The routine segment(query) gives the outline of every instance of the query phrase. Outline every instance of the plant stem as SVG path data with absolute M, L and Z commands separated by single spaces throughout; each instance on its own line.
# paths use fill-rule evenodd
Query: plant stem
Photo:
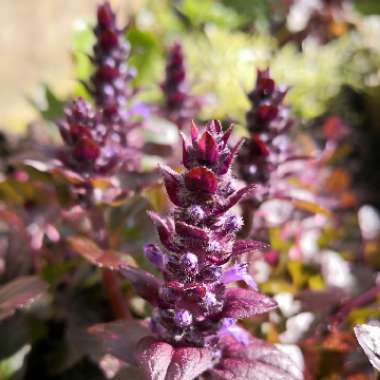
M 111 269 L 104 268 L 102 271 L 102 280 L 103 286 L 112 308 L 114 315 L 117 319 L 131 320 L 132 316 L 129 310 L 128 304 L 124 295 L 121 289 L 121 284 L 119 279 L 115 273 Z M 100 247 L 101 247 L 105 250 L 109 249 L 109 244 L 104 212 L 100 208 L 94 207 L 91 214 L 92 223 L 97 236 L 97 241 Z

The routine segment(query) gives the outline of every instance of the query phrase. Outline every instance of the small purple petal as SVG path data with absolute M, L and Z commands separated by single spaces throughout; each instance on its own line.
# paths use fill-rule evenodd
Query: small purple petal
M 181 256 L 180 260 L 181 266 L 183 266 L 188 272 L 188 270 L 192 270 L 192 271 L 196 269 L 198 265 L 198 257 L 194 254 L 190 252 L 189 252 Z
M 174 321 L 175 320 L 176 325 L 183 328 L 183 327 L 187 327 L 191 325 L 193 320 L 192 315 L 188 310 L 180 310 L 175 313 Z
M 238 264 L 228 269 L 224 272 L 222 280 L 224 284 L 228 284 L 237 281 L 243 281 L 254 290 L 258 290 L 257 284 L 252 277 L 247 271 L 247 264 Z
M 166 256 L 161 250 L 157 244 L 146 244 L 144 247 L 144 253 L 145 255 L 152 264 L 161 269 L 164 269 L 166 265 L 167 261 L 167 257 Z

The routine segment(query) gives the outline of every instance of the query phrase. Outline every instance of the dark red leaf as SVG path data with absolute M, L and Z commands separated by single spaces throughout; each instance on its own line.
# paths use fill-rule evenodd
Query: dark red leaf
M 232 126 L 230 127 L 229 127 L 223 135 L 222 139 L 224 143 L 224 146 L 226 146 L 229 139 L 231 135 L 233 130 L 233 126 Z
M 174 228 L 170 223 L 169 221 L 165 220 L 162 218 L 156 213 L 152 211 L 147 212 L 156 227 L 161 241 L 164 246 L 169 249 L 173 250 L 175 249 L 172 242 L 172 237 L 174 233 Z
M 201 161 L 207 164 L 211 165 L 215 164 L 218 159 L 218 148 L 217 143 L 214 138 L 210 133 L 210 132 L 206 130 L 202 135 L 198 143 L 198 147 L 200 158 L 199 156 L 200 161 Z
M 177 222 L 175 225 L 176 232 L 181 236 L 186 238 L 190 238 L 199 239 L 204 241 L 208 241 L 208 236 L 206 232 L 201 228 L 190 225 L 183 222 Z
M 193 120 L 192 119 L 191 128 L 191 137 L 193 144 L 193 146 L 196 141 L 197 141 L 199 133 L 199 130 L 197 126 Z
M 181 132 L 180 131 L 180 135 L 182 140 L 183 158 L 183 165 L 188 169 L 192 168 L 191 167 L 190 152 L 190 148 L 191 150 L 190 144 L 186 136 Z
M 160 169 L 162 174 L 164 178 L 165 188 L 166 186 L 167 193 L 170 199 L 176 206 L 182 207 L 185 205 L 184 204 L 181 200 L 180 194 L 181 188 L 183 185 L 181 187 L 181 176 L 176 172 L 170 168 L 166 166 L 160 166 Z
M 187 188 L 191 191 L 202 191 L 208 193 L 214 193 L 217 189 L 217 179 L 214 173 L 210 170 L 205 167 L 197 167 L 192 169 L 186 174 L 185 179 L 185 184 Z

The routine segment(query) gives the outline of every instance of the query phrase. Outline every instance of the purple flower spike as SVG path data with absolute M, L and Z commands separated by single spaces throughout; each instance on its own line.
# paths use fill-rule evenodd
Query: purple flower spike
M 183 136 L 185 153 L 184 158 L 186 170 L 175 172 L 168 168 L 161 168 L 169 196 L 177 207 L 173 211 L 170 217 L 164 219 L 150 211 L 151 217 L 158 230 L 161 241 L 168 250 L 165 267 L 156 246 L 148 245 L 146 251 L 163 273 L 164 281 L 159 290 L 159 297 L 152 321 L 155 335 L 160 339 L 177 347 L 206 347 L 212 351 L 215 358 L 219 358 L 222 352 L 222 346 L 220 340 L 226 319 L 244 316 L 248 317 L 271 310 L 276 304 L 258 292 L 256 283 L 248 273 L 246 264 L 241 264 L 225 270 L 224 266 L 233 255 L 248 252 L 258 247 L 259 243 L 244 241 L 239 245 L 236 241 L 236 234 L 242 226 L 241 218 L 227 212 L 245 195 L 249 193 L 253 187 L 237 189 L 229 169 L 232 164 L 232 158 L 226 159 L 235 155 L 240 145 L 230 148 L 227 144 L 231 129 L 224 133 L 220 122 L 214 121 L 202 129 L 194 123 L 191 129 L 191 143 Z M 253 290 L 226 288 L 227 283 L 244 280 Z M 244 333 L 236 327 L 229 334 L 240 334 L 244 340 Z
M 107 134 L 107 130 L 103 122 L 101 113 L 93 109 L 91 105 L 81 98 L 80 97 L 65 107 L 65 118 L 57 123 L 62 137 L 65 143 L 65 147 L 61 153 L 60 158 L 67 167 L 82 174 L 105 174 L 111 172 L 121 165 L 123 157 L 121 147 L 113 140 L 111 135 Z
M 185 60 L 181 44 L 177 42 L 169 49 L 166 70 L 166 76 L 164 82 L 160 85 L 164 96 L 164 102 L 163 111 L 167 118 L 173 121 L 181 129 L 194 117 L 201 107 L 201 99 L 190 94 L 190 90 L 187 82 Z
M 270 179 L 271 172 L 276 169 L 280 159 L 283 161 L 283 152 L 273 144 L 276 138 L 281 137 L 290 141 L 287 133 L 294 123 L 293 119 L 291 119 L 289 109 L 283 104 L 283 100 L 287 92 L 287 88 L 279 85 L 271 78 L 270 69 L 257 70 L 256 88 L 247 95 L 251 104 L 251 108 L 246 115 L 246 122 L 248 131 L 251 135 L 240 152 L 238 161 L 241 177 L 248 183 L 258 183 L 267 184 Z
M 158 268 L 163 270 L 165 268 L 167 260 L 166 256 L 161 250 L 157 244 L 153 244 L 149 243 L 151 244 L 146 244 L 144 247 L 144 253 L 150 262 Z

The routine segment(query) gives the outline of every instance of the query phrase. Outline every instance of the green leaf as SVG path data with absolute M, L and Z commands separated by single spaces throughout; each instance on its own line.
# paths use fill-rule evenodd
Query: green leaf
M 42 84 L 42 99 L 38 100 L 34 99 L 29 99 L 34 108 L 40 113 L 44 120 L 49 121 L 55 121 L 64 115 L 64 106 L 65 102 L 59 98 L 47 84 Z
M 128 63 L 137 70 L 137 75 L 134 81 L 135 84 L 148 83 L 152 77 L 152 74 L 156 71 L 161 68 L 160 61 L 162 62 L 161 48 L 160 43 L 156 36 L 153 32 L 141 30 L 135 27 L 128 28 L 127 38 L 131 45 L 132 53 Z

